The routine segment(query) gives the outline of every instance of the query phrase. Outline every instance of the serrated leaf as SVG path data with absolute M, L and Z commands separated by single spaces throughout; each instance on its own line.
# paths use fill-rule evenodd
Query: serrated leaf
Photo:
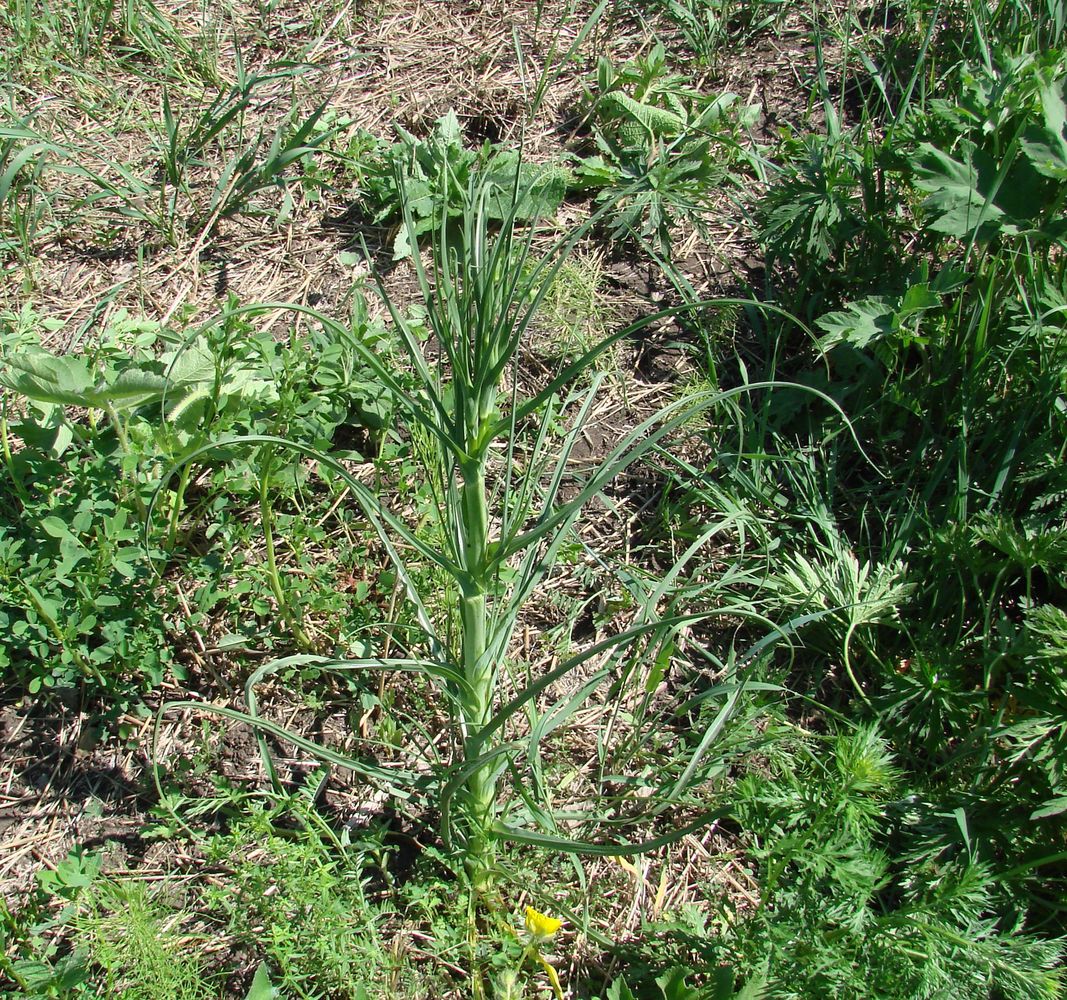
M 494 158 L 486 170 L 487 180 L 494 185 L 488 202 L 489 216 L 502 221 L 512 212 L 512 201 L 517 192 L 514 214 L 517 219 L 541 219 L 552 215 L 563 202 L 567 189 L 567 173 L 557 166 L 532 163 L 521 161 L 517 152 L 509 152 Z
M 409 228 L 405 225 L 401 225 L 398 230 L 394 239 L 392 260 L 398 261 L 410 258 L 412 255 L 412 250 L 409 235 Z
M 1036 821 L 1067 812 L 1067 796 L 1058 796 L 1046 801 L 1043 805 L 1033 812 L 1029 817 L 1031 821 Z
M 980 229 L 1003 219 L 1005 214 L 993 201 L 991 196 L 996 170 L 989 157 L 971 143 L 966 141 L 961 144 L 962 159 L 957 159 L 925 142 L 920 147 L 921 155 L 916 166 L 916 187 L 929 193 L 925 204 L 934 217 L 928 226 L 933 230 L 961 238 L 970 237 Z
M 598 155 L 580 159 L 574 173 L 574 186 L 579 190 L 586 190 L 605 187 L 617 183 L 620 178 L 620 172 L 618 168 L 606 162 L 602 156 Z
M 281 1000 L 282 994 L 273 987 L 266 964 L 261 962 L 257 969 L 251 985 L 247 994 L 245 1000 Z
M 695 989 L 689 986 L 686 982 L 687 971 L 680 968 L 675 968 L 656 979 L 657 984 L 662 992 L 664 1000 L 701 1000 L 701 994 Z
M 1044 176 L 1060 181 L 1067 180 L 1067 146 L 1060 137 L 1055 137 L 1045 130 L 1032 128 L 1027 130 L 1021 141 L 1022 148 L 1035 170 Z
M 818 319 L 816 325 L 827 332 L 817 342 L 820 350 L 827 351 L 841 344 L 848 344 L 861 350 L 893 332 L 896 311 L 894 299 L 883 296 L 872 296 L 850 303 L 842 310 L 829 313 Z
M 736 995 L 736 1000 L 760 1000 L 766 995 L 767 985 L 767 978 L 765 972 L 751 977 Z
M 909 287 L 900 300 L 898 314 L 902 317 L 934 308 L 940 305 L 940 297 L 931 289 L 929 284 L 919 283 Z

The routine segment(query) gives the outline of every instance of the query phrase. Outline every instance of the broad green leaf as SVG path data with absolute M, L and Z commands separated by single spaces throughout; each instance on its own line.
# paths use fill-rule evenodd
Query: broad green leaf
M 490 218 L 501 220 L 507 218 L 511 212 L 516 185 L 516 171 L 518 175 L 517 185 L 518 199 L 514 206 L 514 216 L 518 219 L 544 218 L 553 214 L 563 202 L 568 187 L 568 173 L 560 167 L 549 164 L 538 164 L 521 161 L 518 152 L 506 152 L 494 158 L 486 169 L 486 180 L 493 185 L 488 204 Z
M 909 287 L 901 299 L 898 308 L 898 313 L 902 317 L 940 306 L 940 297 L 925 283 L 918 283 Z
M 62 539 L 70 536 L 70 531 L 66 523 L 58 517 L 54 516 L 49 516 L 42 519 L 40 523 L 43 531 L 48 535 L 56 539 Z
M 934 217 L 928 226 L 933 230 L 961 238 L 969 238 L 983 228 L 1004 221 L 1004 213 L 993 201 L 993 187 L 996 175 L 996 170 L 989 157 L 968 140 L 961 143 L 961 161 L 927 143 L 920 144 L 921 155 L 916 166 L 916 186 L 929 194 L 924 204 Z
M 226 633 L 219 637 L 216 643 L 216 647 L 221 650 L 234 650 L 254 648 L 254 643 L 246 636 L 235 633 Z
M 1067 87 L 1067 78 L 1060 83 L 1060 88 L 1046 81 L 1039 89 L 1045 126 L 1033 126 L 1026 131 L 1021 141 L 1022 148 L 1035 170 L 1047 177 L 1060 181 L 1067 180 L 1067 136 L 1064 131 L 1067 124 L 1067 103 L 1063 97 Z
M 95 376 L 84 357 L 73 355 L 57 356 L 39 347 L 11 353 L 5 358 L 6 370 L 0 371 L 0 383 L 36 402 L 99 408 L 110 406 L 120 410 L 135 409 L 169 396 L 177 400 L 184 394 L 183 389 L 198 379 L 203 365 L 199 358 L 182 368 L 178 379 L 169 379 L 159 372 L 147 367 L 131 367 L 119 372 L 109 383 Z M 211 378 L 213 382 L 214 370 L 212 361 Z
M 653 105 L 643 103 L 620 91 L 613 91 L 601 97 L 601 106 L 610 114 L 618 116 L 628 117 L 638 122 L 654 136 L 675 136 L 684 129 L 685 123 L 680 115 L 672 111 Z
M 394 239 L 393 246 L 393 254 L 392 259 L 396 261 L 408 259 L 412 256 L 412 251 L 410 240 L 409 228 L 405 225 L 401 225 L 398 230 Z
M 1044 176 L 1060 181 L 1067 180 L 1067 145 L 1061 136 L 1054 136 L 1045 129 L 1033 128 L 1027 131 L 1020 144 L 1035 170 Z
M 196 340 L 183 349 L 165 354 L 160 359 L 165 366 L 164 370 L 170 383 L 188 385 L 213 384 L 216 376 L 216 358 L 207 343 L 201 340 Z
M 88 406 L 103 406 L 109 404 L 119 409 L 133 409 L 162 399 L 168 384 L 166 379 L 160 375 L 146 370 L 132 368 L 119 373 L 112 383 L 99 385 L 88 394 Z
M 23 582 L 23 587 L 30 596 L 33 604 L 39 613 L 50 619 L 55 620 L 59 613 L 59 606 L 54 600 L 47 598 L 34 587 L 28 583 Z
M 282 994 L 274 988 L 265 962 L 259 964 L 245 1000 L 281 1000 Z
M 462 129 L 455 111 L 451 109 L 435 123 L 435 138 L 441 143 L 447 146 L 462 146 Z
M 817 320 L 816 325 L 827 332 L 817 342 L 820 350 L 827 351 L 841 344 L 848 344 L 861 350 L 892 333 L 894 329 L 895 303 L 889 296 L 872 296 L 848 304 L 842 310 L 829 313 Z
M 55 458 L 61 458 L 74 441 L 74 433 L 69 423 L 65 420 L 56 424 L 50 443 L 47 447 L 48 453 Z
M 828 351 L 841 344 L 846 344 L 858 350 L 864 350 L 883 341 L 889 340 L 886 346 L 890 351 L 898 345 L 892 340 L 909 341 L 916 339 L 903 328 L 904 320 L 941 305 L 941 298 L 925 283 L 919 283 L 909 287 L 902 297 L 872 296 L 847 304 L 843 309 L 829 313 L 817 320 L 816 325 L 827 332 L 816 341 L 821 350 Z
M 94 382 L 85 359 L 76 356 L 68 355 L 60 357 L 40 348 L 10 352 L 4 359 L 4 369 L 0 371 L 0 384 L 37 402 L 65 405 L 92 405 L 88 400 L 94 388 Z

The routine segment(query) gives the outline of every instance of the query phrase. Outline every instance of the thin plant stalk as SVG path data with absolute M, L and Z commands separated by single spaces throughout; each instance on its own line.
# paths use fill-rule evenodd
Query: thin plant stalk
M 3 399 L 0 403 L 0 446 L 2 450 L 4 462 L 17 495 L 24 507 L 28 507 L 31 501 L 21 477 L 17 473 L 10 444 L 9 429 L 7 413 L 7 401 Z
M 289 600 L 278 568 L 273 528 L 273 509 L 270 497 L 271 476 L 273 471 L 274 450 L 268 446 L 263 456 L 259 480 L 259 503 L 266 558 L 266 566 L 269 584 L 283 620 L 300 647 L 306 651 L 312 650 L 312 644 L 303 626 L 299 613 L 294 610 Z

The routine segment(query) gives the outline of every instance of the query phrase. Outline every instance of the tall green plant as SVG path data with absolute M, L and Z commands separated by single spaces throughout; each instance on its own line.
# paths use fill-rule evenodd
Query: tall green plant
M 315 458 L 324 474 L 343 481 L 378 533 L 397 570 L 425 636 L 409 656 L 334 660 L 309 656 L 290 657 L 261 667 L 247 682 L 248 713 L 218 708 L 220 716 L 252 722 L 261 733 L 279 736 L 330 763 L 351 768 L 403 799 L 430 790 L 441 815 L 442 837 L 464 864 L 473 888 L 485 899 L 495 896 L 495 846 L 502 837 L 563 851 L 609 854 L 636 853 L 684 835 L 679 829 L 642 844 L 577 842 L 561 836 L 532 788 L 521 788 L 526 815 L 548 831 L 514 823 L 518 810 L 503 803 L 502 775 L 521 781 L 518 762 L 536 756 L 540 745 L 613 676 L 622 657 L 712 612 L 656 613 L 653 604 L 633 627 L 575 656 L 506 697 L 502 689 L 511 639 L 526 600 L 553 566 L 561 543 L 585 506 L 614 478 L 697 412 L 756 386 L 692 395 L 679 399 L 629 432 L 585 479 L 570 483 L 569 459 L 602 379 L 579 380 L 612 345 L 674 309 L 659 313 L 610 335 L 569 365 L 536 394 L 524 398 L 516 368 L 520 348 L 554 277 L 585 230 L 570 232 L 545 258 L 533 259 L 534 229 L 518 230 L 514 207 L 494 234 L 490 229 L 494 203 L 505 194 L 514 206 L 522 202 L 517 187 L 503 192 L 490 180 L 474 180 L 467 189 L 461 225 L 443 216 L 435 233 L 431 265 L 412 258 L 426 310 L 417 328 L 382 290 L 409 370 L 402 378 L 371 351 L 352 345 L 391 392 L 419 450 L 432 502 L 433 528 L 414 531 L 340 462 L 298 441 L 261 435 L 227 441 L 289 448 Z M 259 716 L 255 692 L 263 679 L 296 662 L 339 671 L 408 671 L 427 677 L 443 693 L 454 721 L 452 758 L 434 760 L 432 788 L 418 769 L 386 768 L 326 749 Z M 653 813 L 703 778 L 720 719 L 677 774 L 664 781 Z M 536 699 L 578 666 L 603 663 L 543 718 L 536 713 Z M 435 567 L 434 579 L 446 581 L 444 595 L 425 593 L 407 552 Z M 573 414 L 571 426 L 554 455 L 551 430 L 564 410 Z M 743 684 L 747 657 L 730 656 L 729 679 Z M 344 327 L 305 306 L 291 306 L 340 333 Z M 735 607 L 730 614 L 759 618 Z M 423 345 L 426 330 L 432 339 L 432 350 Z M 274 772 L 263 742 L 267 772 Z

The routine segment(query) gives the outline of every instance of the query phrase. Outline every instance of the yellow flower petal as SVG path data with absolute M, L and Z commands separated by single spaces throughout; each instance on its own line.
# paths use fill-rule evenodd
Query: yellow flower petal
M 552 938 L 558 932 L 562 925 L 562 921 L 558 919 L 541 913 L 528 905 L 525 910 L 525 925 L 528 932 L 535 941 L 546 941 Z

